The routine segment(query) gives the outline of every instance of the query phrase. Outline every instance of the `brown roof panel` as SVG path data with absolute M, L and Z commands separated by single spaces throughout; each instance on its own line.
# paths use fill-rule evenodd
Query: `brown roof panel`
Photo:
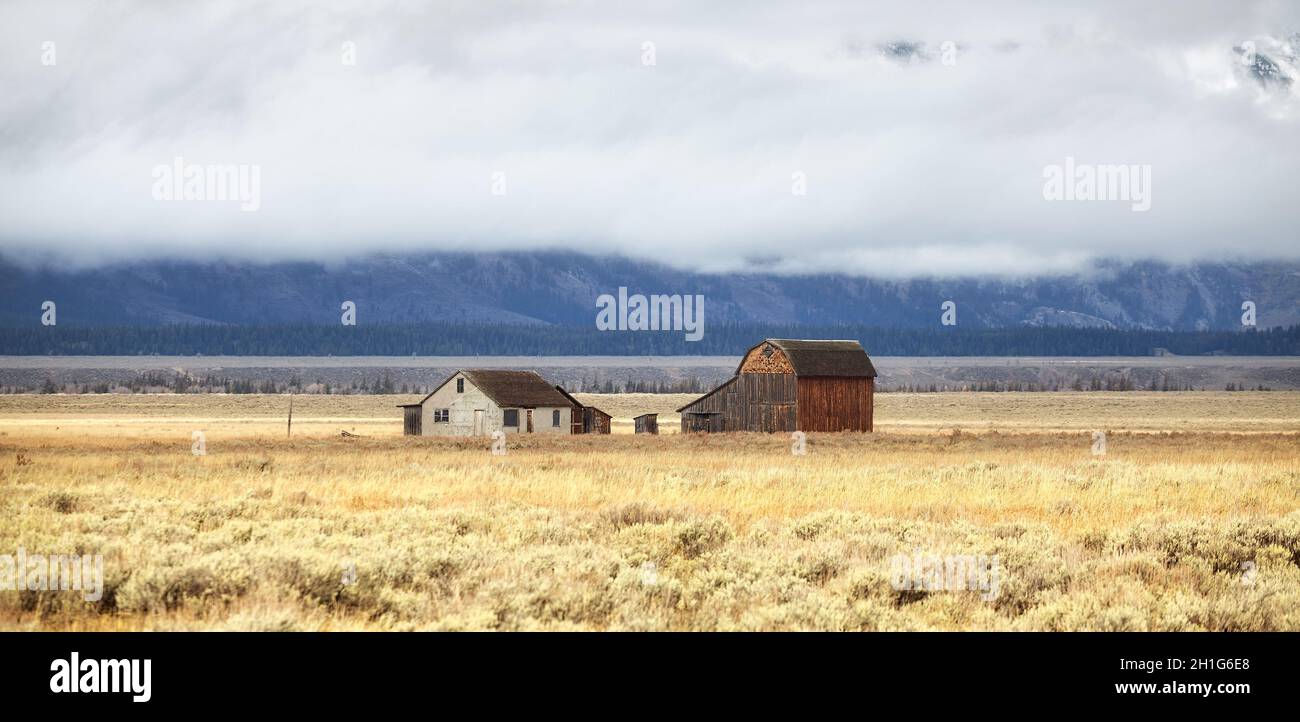
M 530 371 L 474 369 L 461 372 L 480 390 L 502 407 L 568 407 L 572 405 L 569 399 L 559 392 L 537 373 Z
M 559 385 L 555 385 L 554 388 L 569 401 L 574 408 L 579 410 L 585 408 L 584 405 Z
M 439 390 L 458 375 L 464 375 L 477 388 L 503 408 L 569 407 L 576 403 L 536 373 L 531 371 L 480 369 L 463 369 L 453 374 L 421 400 L 418 405 L 422 405 Z

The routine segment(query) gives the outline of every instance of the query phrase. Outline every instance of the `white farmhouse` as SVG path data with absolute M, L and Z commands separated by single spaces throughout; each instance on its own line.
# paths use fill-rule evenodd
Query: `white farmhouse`
M 405 435 L 446 436 L 479 436 L 502 430 L 506 433 L 543 433 L 572 434 L 573 402 L 534 371 L 469 369 L 458 371 L 416 404 L 401 405 L 405 412 L 404 431 Z

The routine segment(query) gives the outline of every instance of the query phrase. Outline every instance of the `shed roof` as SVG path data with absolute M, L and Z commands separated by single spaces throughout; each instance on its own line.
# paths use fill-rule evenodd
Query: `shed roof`
M 575 409 L 589 409 L 610 418 L 610 415 L 596 407 L 583 404 L 582 402 L 578 400 L 571 394 L 558 385 L 554 388 L 567 399 L 571 402 Z
M 531 371 L 484 369 L 463 369 L 452 375 L 420 401 L 420 405 L 458 375 L 462 375 L 500 407 L 534 408 L 539 407 L 567 407 L 573 404 L 568 398 L 535 372 Z
M 725 382 L 708 392 L 675 410 L 680 413 L 697 404 L 722 390 L 737 380 L 738 376 L 734 376 Z
M 869 357 L 857 340 L 814 340 L 766 339 L 746 352 L 745 357 L 755 349 L 769 343 L 781 350 L 787 357 L 797 376 L 877 377 L 877 373 Z M 737 374 L 741 373 L 738 366 Z

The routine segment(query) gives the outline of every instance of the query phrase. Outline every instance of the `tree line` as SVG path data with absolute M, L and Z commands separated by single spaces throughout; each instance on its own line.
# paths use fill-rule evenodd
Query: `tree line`
M 130 378 L 111 380 L 45 379 L 37 383 L 22 383 L 0 386 L 0 394 L 16 394 L 36 392 L 45 394 L 68 393 L 76 394 L 149 393 L 302 394 L 342 395 L 359 394 L 400 395 L 428 394 L 437 384 L 398 383 L 387 369 L 382 374 L 343 382 L 334 382 L 318 379 L 309 382 L 296 375 L 284 381 L 267 378 L 235 378 L 210 373 L 203 376 L 181 372 L 143 371 Z M 712 389 L 715 384 L 695 376 L 670 380 L 660 379 L 580 379 L 566 385 L 568 391 L 578 393 L 703 393 Z
M 898 356 L 1145 356 L 1165 352 L 1177 355 L 1300 355 L 1300 325 L 1238 331 L 1176 331 L 1050 327 L 990 329 L 950 327 L 922 329 L 886 328 L 850 324 L 836 325 L 724 323 L 706 327 L 703 339 L 688 343 L 680 332 L 630 332 L 600 331 L 593 327 L 445 322 L 345 326 L 302 324 L 250 325 L 185 324 L 157 326 L 46 326 L 0 327 L 0 353 L 7 355 L 86 355 L 427 356 L 520 355 L 559 356 L 598 355 L 739 355 L 763 338 L 813 338 L 858 339 L 871 355 Z

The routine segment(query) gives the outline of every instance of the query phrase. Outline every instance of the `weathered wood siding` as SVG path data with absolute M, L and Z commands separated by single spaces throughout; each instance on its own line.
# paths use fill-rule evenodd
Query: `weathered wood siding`
M 729 430 L 735 429 L 751 431 L 770 432 L 795 431 L 796 425 L 797 383 L 794 374 L 774 373 L 743 373 L 734 386 L 734 407 L 729 409 L 724 425 Z M 736 425 L 730 422 L 735 419 Z
M 690 433 L 720 432 L 724 430 L 724 417 L 719 413 L 683 412 L 681 416 L 681 433 Z
M 683 412 L 683 431 L 687 433 L 706 431 L 748 431 L 771 432 L 795 431 L 796 427 L 796 408 L 798 397 L 796 377 L 792 374 L 762 372 L 758 373 L 743 373 L 708 397 L 702 399 Z M 702 420 L 691 417 L 713 413 L 721 414 L 718 420 Z
M 634 419 L 635 427 L 635 433 L 639 433 L 658 434 L 657 419 L 657 415 L 652 414 L 640 416 Z
M 421 423 L 422 419 L 420 406 L 404 407 L 404 435 L 421 435 Z
M 851 431 L 868 432 L 873 430 L 874 379 L 867 377 L 799 377 L 797 384 L 798 410 L 798 430 L 810 432 L 819 431 Z
M 611 416 L 595 408 L 589 407 L 585 407 L 583 411 L 583 416 L 584 432 L 594 434 L 611 434 Z

